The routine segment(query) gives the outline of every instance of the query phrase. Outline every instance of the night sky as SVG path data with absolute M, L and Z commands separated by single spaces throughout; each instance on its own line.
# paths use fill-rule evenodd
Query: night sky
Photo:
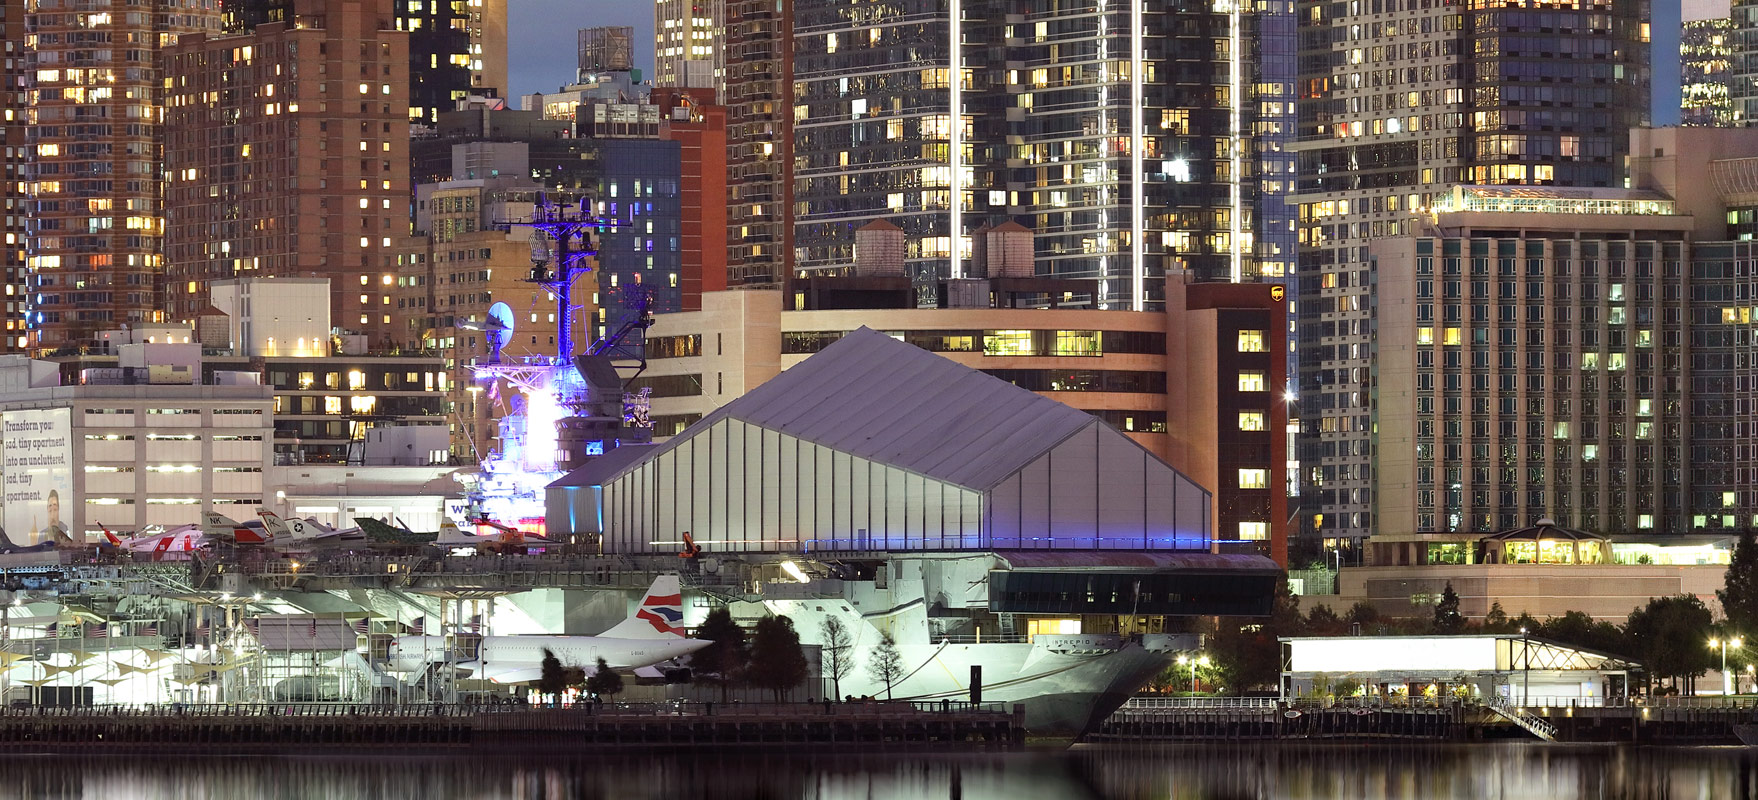
M 511 87 L 509 95 L 515 108 L 519 94 L 553 90 L 571 81 L 576 63 L 576 32 L 579 28 L 608 25 L 623 25 L 635 27 L 635 64 L 650 76 L 653 60 L 652 44 L 653 4 L 650 0 L 510 0 L 510 57 Z M 1654 73 L 1655 86 L 1663 88 L 1654 97 L 1654 122 L 1660 125 L 1677 124 L 1677 60 L 1661 54 L 1677 48 L 1677 26 L 1679 18 L 1698 19 L 1726 15 L 1730 0 L 1681 0 L 1659 0 L 1653 0 L 1655 30 Z
M 646 76 L 651 76 L 653 60 L 653 1 L 649 0 L 508 0 L 510 6 L 509 59 L 512 86 L 509 95 L 515 108 L 519 95 L 542 91 L 552 91 L 573 80 L 577 59 L 577 30 L 588 27 L 621 25 L 635 27 L 635 64 Z

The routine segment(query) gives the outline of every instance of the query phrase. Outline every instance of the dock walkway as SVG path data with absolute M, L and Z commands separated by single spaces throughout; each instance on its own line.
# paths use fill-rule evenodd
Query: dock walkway
M 422 706 L 314 705 L 283 704 L 126 708 L 66 708 L 0 710 L 0 752 L 152 752 L 257 753 L 324 750 L 359 752 L 511 745 L 528 748 L 639 748 L 678 745 L 721 747 L 794 745 L 833 748 L 887 746 L 1011 747 L 1024 743 L 1024 708 L 999 704 L 889 702 L 868 704 L 814 703 L 671 703 L 582 705 L 565 708 L 439 705 Z

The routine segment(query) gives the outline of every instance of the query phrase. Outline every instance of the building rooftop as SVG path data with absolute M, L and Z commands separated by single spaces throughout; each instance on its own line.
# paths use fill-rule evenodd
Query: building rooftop
M 862 326 L 766 383 L 705 416 L 696 425 L 706 429 L 722 418 L 736 419 L 831 449 L 968 488 L 987 489 L 1075 433 L 1100 423 L 1091 415 Z M 596 486 L 612 480 L 643 459 L 633 458 L 616 470 L 588 467 Z M 649 452 L 654 456 L 689 438 L 681 435 Z M 585 485 L 570 474 L 557 485 Z

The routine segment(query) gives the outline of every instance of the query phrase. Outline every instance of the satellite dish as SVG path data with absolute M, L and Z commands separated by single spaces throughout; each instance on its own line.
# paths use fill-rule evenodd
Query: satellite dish
M 484 326 L 485 338 L 491 350 L 491 361 L 498 363 L 501 359 L 501 352 L 511 338 L 514 331 L 515 319 L 511 308 L 504 302 L 496 302 L 489 308 Z

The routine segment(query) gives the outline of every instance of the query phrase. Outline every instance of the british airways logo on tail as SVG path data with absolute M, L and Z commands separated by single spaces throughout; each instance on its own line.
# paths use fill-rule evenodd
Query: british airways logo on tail
M 684 631 L 679 625 L 684 617 L 681 608 L 681 594 L 650 596 L 646 598 L 640 611 L 635 615 L 636 619 L 644 620 L 661 632 L 680 636 L 684 635 Z

